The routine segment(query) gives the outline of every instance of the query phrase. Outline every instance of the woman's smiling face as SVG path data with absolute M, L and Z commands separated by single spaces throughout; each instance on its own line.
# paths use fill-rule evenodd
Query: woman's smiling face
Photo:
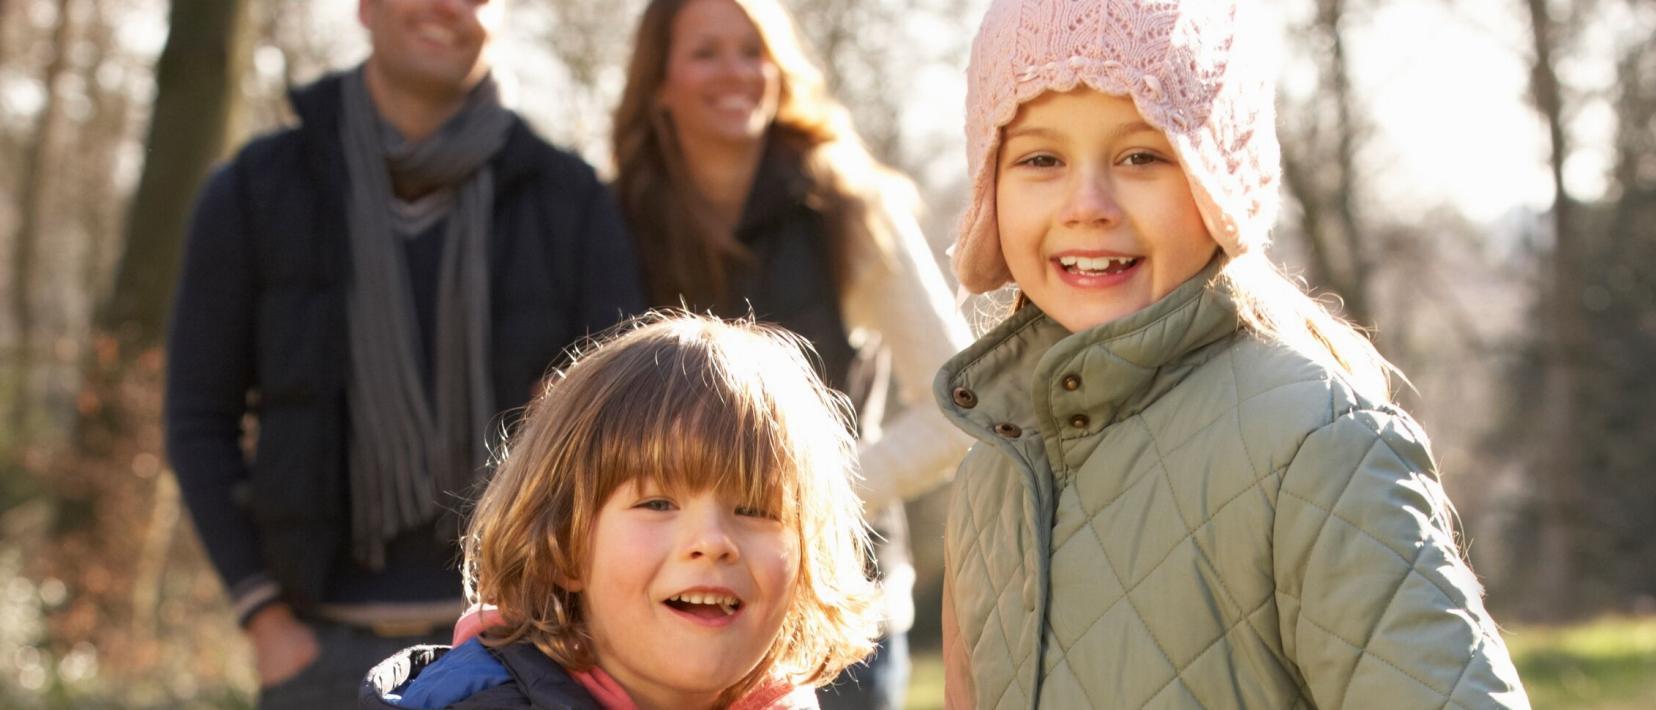
M 1084 87 L 1064 93 L 1049 92 L 1023 105 L 1014 120 L 1002 129 L 995 189 L 997 225 L 1003 253 L 1016 285 L 1047 314 L 1073 333 L 1113 321 L 1151 305 L 1202 270 L 1218 250 L 1201 219 L 1187 179 L 1165 134 L 1144 121 L 1130 98 L 1106 94 Z
M 689 0 L 672 21 L 665 76 L 656 97 L 672 117 L 681 141 L 705 140 L 742 143 L 758 141 L 777 114 L 781 92 L 781 72 L 767 52 L 759 32 L 744 10 L 732 0 Z

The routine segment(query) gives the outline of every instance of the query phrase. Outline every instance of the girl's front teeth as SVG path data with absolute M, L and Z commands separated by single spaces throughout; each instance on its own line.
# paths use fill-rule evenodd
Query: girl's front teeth
M 1094 257 L 1064 256 L 1059 258 L 1060 264 L 1067 272 L 1089 275 L 1120 273 L 1138 262 L 1138 257 Z

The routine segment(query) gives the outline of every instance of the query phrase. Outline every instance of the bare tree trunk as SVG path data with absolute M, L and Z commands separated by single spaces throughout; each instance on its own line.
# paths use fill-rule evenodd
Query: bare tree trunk
M 1597 273 L 1601 264 L 1615 306 L 1597 317 L 1592 337 L 1611 332 L 1607 368 L 1614 400 L 1596 419 L 1606 424 L 1608 471 L 1603 484 L 1619 492 L 1598 506 L 1611 510 L 1618 522 L 1616 550 L 1619 558 L 1632 563 L 1615 565 L 1617 589 L 1624 598 L 1647 598 L 1656 593 L 1656 522 L 1648 513 L 1656 507 L 1656 489 L 1649 485 L 1649 473 L 1656 464 L 1656 449 L 1647 433 L 1656 428 L 1656 414 L 1647 406 L 1656 389 L 1648 373 L 1648 364 L 1656 353 L 1656 333 L 1645 327 L 1628 327 L 1633 323 L 1649 323 L 1656 315 L 1656 278 L 1647 265 L 1656 262 L 1656 172 L 1649 170 L 1656 149 L 1656 49 L 1647 43 L 1629 47 L 1618 62 L 1618 83 L 1615 180 L 1618 190 L 1607 235 L 1607 255 L 1582 273 Z M 1639 30 L 1647 36 L 1656 29 L 1655 14 Z
M 114 286 L 102 308 L 97 323 L 104 332 L 116 335 L 125 350 L 157 346 L 162 340 L 190 207 L 210 165 L 223 154 L 237 99 L 235 89 L 246 68 L 250 50 L 245 19 L 249 3 L 244 0 L 172 0 L 168 39 L 157 65 L 155 104 L 146 145 L 146 160 L 132 204 Z
M 1335 291 L 1344 302 L 1344 316 L 1365 326 L 1374 323 L 1369 294 L 1374 272 L 1369 241 L 1375 236 L 1366 228 L 1358 207 L 1363 192 L 1357 164 L 1358 149 L 1365 137 L 1366 124 L 1351 86 L 1351 74 L 1343 30 L 1347 9 L 1346 0 L 1317 0 L 1315 16 L 1303 33 L 1313 41 L 1310 51 L 1318 71 L 1320 89 L 1296 115 L 1302 116 L 1301 136 L 1285 130 L 1283 145 L 1284 185 L 1300 207 L 1300 222 L 1310 260 L 1309 274 L 1314 285 Z
M 1573 246 L 1580 238 L 1575 206 L 1564 181 L 1564 164 L 1569 151 L 1565 130 L 1562 91 L 1556 73 L 1557 28 L 1545 0 L 1526 0 L 1532 30 L 1533 58 L 1531 85 L 1535 105 L 1549 129 L 1549 164 L 1555 192 L 1552 214 L 1554 241 L 1550 258 L 1545 310 L 1547 333 L 1544 384 L 1547 441 L 1541 463 L 1543 524 L 1537 569 L 1543 576 L 1537 581 L 1541 605 L 1557 613 L 1569 613 L 1573 587 L 1577 581 L 1578 529 L 1580 525 L 1581 496 L 1578 448 L 1582 443 L 1578 426 L 1579 358 L 1587 345 L 1580 303 L 1582 288 Z
M 1308 270 L 1312 283 L 1328 286 L 1342 291 L 1347 288 L 1341 274 L 1341 270 L 1334 262 L 1334 246 L 1330 243 L 1333 239 L 1324 225 L 1326 218 L 1324 211 L 1325 205 L 1311 168 L 1300 154 L 1299 145 L 1285 140 L 1282 146 L 1283 174 L 1285 186 L 1298 205 L 1300 227 L 1305 236 L 1310 259 Z
M 104 0 L 93 0 L 92 22 L 84 34 L 96 51 L 92 61 L 84 70 L 84 81 L 91 91 L 92 113 L 89 125 L 88 169 L 83 173 L 80 191 L 88 208 L 83 210 L 80 218 L 90 240 L 78 275 L 85 293 L 98 294 L 109 277 L 111 249 L 117 242 L 122 201 L 112 177 L 119 148 L 127 133 L 130 96 L 125 86 L 107 88 L 100 85 L 96 78 L 98 71 L 118 53 L 114 31 L 104 13 Z
M 9 12 L 11 8 L 11 4 L 9 0 L 0 0 L 0 66 L 4 65 L 6 58 L 5 29 L 10 23 Z
M 58 0 L 56 23 L 52 36 L 52 53 L 41 79 L 45 100 L 37 117 L 31 148 L 26 151 L 19 180 L 19 224 L 13 242 L 12 312 L 17 334 L 12 363 L 13 389 L 8 423 L 12 432 L 21 439 L 27 440 L 33 399 L 30 385 L 35 367 L 35 311 L 31 296 L 37 264 L 41 225 L 47 211 L 46 201 L 51 153 L 61 121 L 62 106 L 57 84 L 66 67 L 71 34 L 70 0 Z
M 1319 9 L 1319 21 L 1331 42 L 1327 77 L 1334 97 L 1337 115 L 1335 156 L 1339 175 L 1337 188 L 1332 197 L 1332 207 L 1345 239 L 1350 261 L 1346 290 L 1341 293 L 1345 301 L 1345 314 L 1348 319 L 1364 324 L 1373 324 L 1368 299 L 1368 290 L 1372 268 L 1366 236 L 1360 225 L 1356 208 L 1357 183 L 1356 148 L 1359 123 L 1355 114 L 1349 67 L 1341 25 L 1345 12 L 1345 0 L 1323 0 Z
M 146 159 L 130 209 L 112 289 L 99 308 L 93 327 L 99 342 L 87 366 L 81 413 L 75 431 L 76 444 L 82 451 L 102 451 L 122 425 L 122 414 L 107 407 L 126 368 L 138 355 L 161 344 L 180 258 L 188 214 L 201 183 L 212 163 L 224 153 L 238 102 L 236 88 L 249 62 L 251 51 L 247 0 L 172 0 L 169 34 L 156 68 L 156 95 L 145 151 Z

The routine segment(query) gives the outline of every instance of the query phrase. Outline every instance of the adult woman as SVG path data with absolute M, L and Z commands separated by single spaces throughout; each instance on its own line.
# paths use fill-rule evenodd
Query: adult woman
M 808 61 L 786 13 L 774 0 L 653 0 L 641 21 L 614 132 L 618 198 L 639 243 L 648 292 L 655 305 L 684 306 L 728 316 L 751 314 L 795 331 L 815 345 L 827 382 L 850 395 L 859 409 L 864 502 L 887 542 L 878 552 L 891 603 L 886 640 L 856 681 L 823 698 L 826 707 L 846 700 L 861 708 L 900 702 L 907 666 L 904 634 L 912 620 L 911 579 L 900 500 L 940 482 L 968 444 L 926 401 L 936 367 L 970 340 L 909 208 L 912 185 L 868 156 L 843 107 L 828 96 L 819 71 Z M 889 422 L 882 422 L 888 371 L 909 407 Z

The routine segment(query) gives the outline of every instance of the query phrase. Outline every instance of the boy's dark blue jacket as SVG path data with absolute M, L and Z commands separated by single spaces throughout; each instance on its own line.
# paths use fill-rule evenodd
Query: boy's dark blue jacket
M 559 665 L 529 643 L 518 643 L 491 650 L 475 639 L 458 646 L 413 646 L 384 661 L 370 671 L 359 691 L 358 710 L 438 710 L 601 710 L 596 700 Z
M 349 556 L 346 375 L 347 363 L 346 283 L 350 276 L 346 210 L 349 189 L 340 134 L 341 96 L 339 77 L 330 77 L 295 92 L 290 98 L 302 125 L 254 140 L 206 182 L 193 219 L 172 318 L 165 413 L 168 449 L 185 498 L 211 560 L 233 593 L 253 580 L 273 579 L 285 600 L 302 611 L 322 600 Z M 583 160 L 546 144 L 519 118 L 490 164 L 496 184 L 489 253 L 490 367 L 496 404 L 507 413 L 524 404 L 567 347 L 645 306 L 633 245 L 607 189 Z M 244 414 L 257 416 L 257 445 L 251 458 L 242 451 Z M 419 590 L 419 595 L 461 596 L 457 573 L 438 590 Z

